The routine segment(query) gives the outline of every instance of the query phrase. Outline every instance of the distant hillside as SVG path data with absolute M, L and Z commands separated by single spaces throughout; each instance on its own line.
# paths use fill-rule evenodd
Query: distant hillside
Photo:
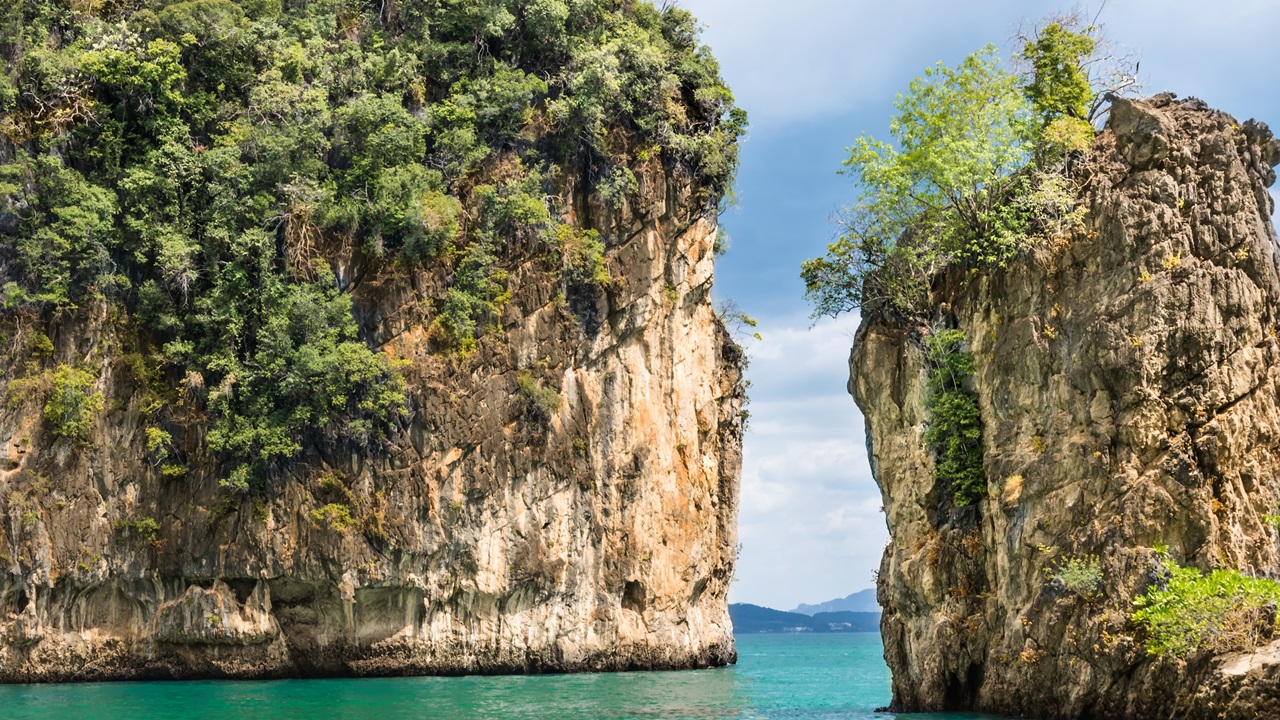
M 876 600 L 876 593 L 874 589 L 867 589 L 852 594 L 846 597 L 812 605 L 806 604 L 801 604 L 790 612 L 811 616 L 819 613 L 836 612 L 873 613 L 880 613 L 881 609 Z
M 729 609 L 735 634 L 806 632 L 822 633 L 839 632 L 879 632 L 879 612 L 824 612 L 810 615 L 781 611 L 756 605 L 740 604 L 730 604 Z

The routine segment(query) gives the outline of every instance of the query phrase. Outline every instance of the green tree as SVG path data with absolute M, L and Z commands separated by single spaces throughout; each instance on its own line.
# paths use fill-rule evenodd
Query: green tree
M 940 64 L 925 71 L 894 104 L 898 111 L 889 128 L 894 144 L 863 136 L 854 143 L 844 169 L 860 183 L 862 193 L 845 215 L 843 236 L 828 248 L 826 257 L 805 261 L 801 271 L 815 315 L 834 315 L 869 304 L 910 312 L 921 307 L 930 277 L 940 265 L 954 258 L 1002 266 L 1020 249 L 1018 238 L 1025 221 L 1008 202 L 1014 172 L 1027 162 L 1035 142 L 1036 118 L 1017 78 L 1003 66 L 994 47 L 986 46 L 953 69 Z
M 1072 16 L 1049 22 L 1026 39 L 1018 60 L 1026 66 L 1028 78 L 1024 91 L 1042 122 L 1038 152 L 1040 165 L 1055 161 L 1067 153 L 1085 151 L 1091 146 L 1095 134 L 1091 115 L 1098 107 L 1097 93 L 1089 77 L 1088 66 L 1094 62 L 1098 41 L 1093 35 L 1098 29 L 1092 25 L 1079 31 L 1071 29 L 1080 24 Z
M 1024 78 L 1027 93 L 1046 127 L 1066 120 L 1091 127 L 1106 109 L 1108 95 L 1132 94 L 1139 86 L 1136 58 L 1113 44 L 1106 35 L 1104 27 L 1077 11 L 1044 19 L 1026 31 L 1020 31 L 1016 37 L 1021 46 L 1014 59 L 1018 73 Z
M 333 272 L 335 255 L 352 251 L 360 278 L 398 279 L 423 269 L 440 279 L 420 301 L 444 336 L 440 347 L 466 350 L 498 331 L 510 268 L 538 252 L 562 267 L 566 284 L 592 294 L 605 283 L 603 242 L 584 226 L 567 242 L 557 242 L 566 178 L 617 207 L 639 185 L 634 173 L 654 162 L 689 182 L 709 212 L 728 191 L 745 122 L 690 16 L 684 10 L 613 0 L 402 0 L 387 3 L 184 0 L 81 2 L 25 0 L 0 6 L 0 243 L 3 309 L 42 312 L 51 324 L 85 303 L 108 302 L 149 363 L 166 368 L 155 397 L 178 398 L 178 378 L 199 377 L 211 421 L 205 448 L 223 462 L 225 484 L 240 491 L 260 486 L 312 444 L 342 442 L 375 449 L 391 435 L 405 401 L 400 373 L 357 324 L 352 298 Z M 160 401 L 148 419 L 162 424 L 169 409 Z M 59 417 L 74 427 L 87 415 Z
M 1095 94 L 1083 64 L 1093 52 L 1097 42 L 1085 32 L 1072 32 L 1060 22 L 1051 22 L 1042 28 L 1033 39 L 1027 39 L 1021 55 L 1030 66 L 1033 73 L 1026 87 L 1026 94 L 1046 124 L 1055 119 L 1064 117 L 1085 121 Z

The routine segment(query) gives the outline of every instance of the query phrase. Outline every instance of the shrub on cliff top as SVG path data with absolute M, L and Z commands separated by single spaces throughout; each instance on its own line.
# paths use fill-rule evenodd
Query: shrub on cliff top
M 1100 103 L 1089 72 L 1097 60 L 1096 26 L 1081 27 L 1077 17 L 1048 22 L 1024 42 L 1018 57 L 1028 70 L 1021 78 L 1002 63 L 992 45 L 980 50 L 953 69 L 940 63 L 915 80 L 895 103 L 897 111 L 890 124 L 891 143 L 862 135 L 852 146 L 844 171 L 856 178 L 862 193 L 842 217 L 843 233 L 824 256 L 803 262 L 801 273 L 814 316 L 831 316 L 868 306 L 910 316 L 926 314 L 930 279 L 952 261 L 979 267 L 1002 267 L 1046 236 L 1051 239 L 1064 227 L 1058 220 L 1076 206 L 1073 186 L 1068 209 L 1054 201 L 1049 222 L 1039 222 L 1045 193 L 1062 196 L 1051 180 L 1069 172 L 1069 157 L 1090 147 L 1095 132 L 1090 122 Z M 1127 76 L 1107 87 L 1117 91 L 1132 84 Z
M 898 111 L 890 126 L 894 144 L 864 136 L 855 141 L 844 167 L 861 185 L 863 193 L 844 217 L 845 234 L 829 247 L 827 257 L 806 261 L 801 271 L 815 315 L 834 315 L 870 302 L 910 311 L 918 306 L 933 272 L 952 255 L 966 256 L 999 265 L 1017 251 L 1017 246 L 998 247 L 994 239 L 1016 234 L 1023 221 L 1006 213 L 1008 177 L 1029 159 L 1035 128 L 1035 115 L 1015 76 L 1004 68 L 993 45 L 967 57 L 956 69 L 940 64 L 925 71 L 894 104 Z
M 1197 652 L 1219 653 L 1248 650 L 1272 639 L 1276 628 L 1276 607 L 1280 600 L 1280 582 L 1266 578 L 1250 577 L 1236 570 L 1216 569 L 1205 574 L 1194 568 L 1180 566 L 1163 552 L 1157 558 L 1167 572 L 1167 579 L 1154 585 L 1134 601 L 1134 611 L 1131 618 L 1147 634 L 1146 649 L 1150 655 L 1181 658 Z

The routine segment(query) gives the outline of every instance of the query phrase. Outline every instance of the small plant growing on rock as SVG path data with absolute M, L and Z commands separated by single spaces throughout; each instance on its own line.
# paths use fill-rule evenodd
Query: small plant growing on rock
M 27 350 L 31 357 L 41 359 L 48 358 L 52 356 L 54 352 L 54 347 L 49 337 L 44 332 L 36 331 L 29 336 L 27 343 Z
M 172 437 L 170 433 L 160 428 L 154 427 L 146 427 L 147 450 L 153 461 L 153 466 L 158 466 L 161 477 L 168 479 L 182 478 L 187 472 L 187 467 L 181 464 L 167 461 L 172 460 Z
M 348 506 L 337 503 L 331 503 L 312 511 L 311 516 L 314 522 L 318 525 L 324 526 L 333 531 L 343 533 L 355 525 L 355 521 Z
M 237 511 L 240 504 L 240 497 L 230 494 L 223 494 L 209 511 L 207 517 L 207 522 L 210 527 L 216 525 L 219 521 L 233 512 Z
M 582 230 L 566 224 L 557 226 L 552 232 L 552 242 L 560 250 L 562 268 L 561 277 L 571 289 L 578 289 L 594 287 L 607 287 L 610 283 L 610 277 L 604 262 L 605 246 L 596 230 Z
M 1266 578 L 1251 577 L 1232 569 L 1217 569 L 1205 574 L 1195 568 L 1183 567 L 1172 560 L 1164 549 L 1157 549 L 1156 562 L 1166 575 L 1164 581 L 1155 583 L 1142 595 L 1135 599 L 1131 619 L 1147 632 L 1146 650 L 1152 656 L 1180 658 L 1199 652 L 1220 653 L 1249 650 L 1273 639 L 1276 628 L 1276 607 L 1280 600 L 1280 582 Z
M 96 380 L 92 373 L 84 369 L 62 364 L 52 373 L 50 395 L 43 409 L 43 415 L 55 436 L 83 440 L 87 438 L 93 422 L 104 406 L 102 394 L 90 391 Z
M 521 371 L 517 376 L 518 390 L 522 403 L 525 417 L 540 425 L 545 425 L 559 412 L 562 401 L 560 395 L 553 389 L 545 387 L 540 381 L 534 379 L 531 373 L 527 371 Z
M 131 520 L 120 519 L 116 521 L 115 526 L 116 530 L 121 533 L 128 533 L 137 538 L 153 544 L 157 542 L 160 525 L 153 517 L 145 516 Z
M 145 431 L 146 435 L 148 452 L 161 460 L 167 458 L 169 454 L 168 448 L 173 438 L 170 433 L 158 427 L 147 427 Z
M 1015 474 L 1006 478 L 1001 497 L 1002 504 L 1007 508 L 1013 508 L 1018 504 L 1021 498 L 1024 486 L 1025 480 L 1023 476 L 1019 474 Z
M 269 517 L 269 512 L 265 501 L 260 497 L 254 497 L 251 502 L 252 510 L 252 514 L 255 521 L 265 524 Z
M 964 334 L 958 328 L 935 333 L 925 338 L 929 368 L 926 408 L 929 414 L 929 426 L 925 435 L 926 441 L 935 453 L 935 472 L 938 479 L 946 484 L 957 507 L 974 504 L 986 494 L 986 478 L 983 463 L 981 415 L 976 396 L 964 386 L 974 370 L 973 356 L 962 349 Z
M 1019 661 L 1028 665 L 1035 665 L 1039 663 L 1046 654 L 1045 651 L 1034 648 L 1025 648 L 1018 656 Z
M 1050 578 L 1050 583 L 1057 588 L 1084 598 L 1091 598 L 1095 596 L 1101 584 L 1102 574 L 1099 557 L 1092 555 L 1070 559 L 1059 566 Z

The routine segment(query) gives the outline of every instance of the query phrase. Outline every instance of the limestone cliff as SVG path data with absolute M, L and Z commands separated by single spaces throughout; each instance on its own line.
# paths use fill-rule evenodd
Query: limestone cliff
M 502 259 L 512 296 L 495 331 L 467 358 L 437 351 L 429 335 L 432 301 L 447 291 L 447 279 L 429 265 L 408 272 L 349 252 L 332 261 L 371 343 L 404 362 L 409 411 L 385 450 L 361 453 L 341 444 L 309 443 L 257 498 L 223 492 L 217 462 L 193 460 L 184 479 L 166 478 L 147 451 L 145 393 L 122 357 L 130 324 L 105 305 L 88 303 L 49 322 L 51 347 L 8 355 L 5 379 L 61 364 L 90 364 L 105 403 L 85 442 L 51 436 L 38 398 L 8 394 L 0 419 L 0 681 L 523 672 L 702 667 L 736 660 L 726 599 L 735 559 L 742 396 L 739 353 L 711 309 L 715 222 L 693 180 L 673 177 L 656 161 L 638 170 L 639 188 L 620 209 L 567 181 L 568 223 L 602 232 L 609 287 L 564 298 L 557 262 L 538 242 L 513 245 Z M 198 448 L 206 427 L 195 396 L 175 430 L 175 442 Z M 532 409 L 521 384 L 558 394 L 560 401 Z M 6 337 L 19 348 L 23 315 L 10 318 Z
M 954 509 L 934 479 L 933 459 L 924 441 L 926 368 L 918 327 L 874 313 L 864 314 L 851 357 L 849 390 L 865 414 L 870 458 L 892 535 L 877 578 L 886 658 L 893 672 L 893 708 L 905 711 L 965 709 L 1052 718 L 1244 718 L 1280 716 L 1280 641 L 1244 654 L 1190 657 L 1186 663 L 1149 658 L 1130 616 L 1133 600 L 1161 577 L 1154 548 L 1163 545 L 1182 564 L 1274 577 L 1280 572 L 1276 531 L 1263 520 L 1280 502 L 1280 315 L 1280 257 L 1267 187 L 1274 182 L 1280 146 L 1265 127 L 1165 95 L 1142 101 L 1116 100 L 1106 127 L 1081 167 L 1087 230 L 1005 270 L 985 274 L 952 267 L 933 283 L 934 325 L 961 328 L 977 365 L 971 384 L 981 410 L 987 495 L 974 506 Z M 1102 573 L 1097 594 L 1088 598 L 1061 590 L 1049 578 L 1069 558 L 1098 556 Z

